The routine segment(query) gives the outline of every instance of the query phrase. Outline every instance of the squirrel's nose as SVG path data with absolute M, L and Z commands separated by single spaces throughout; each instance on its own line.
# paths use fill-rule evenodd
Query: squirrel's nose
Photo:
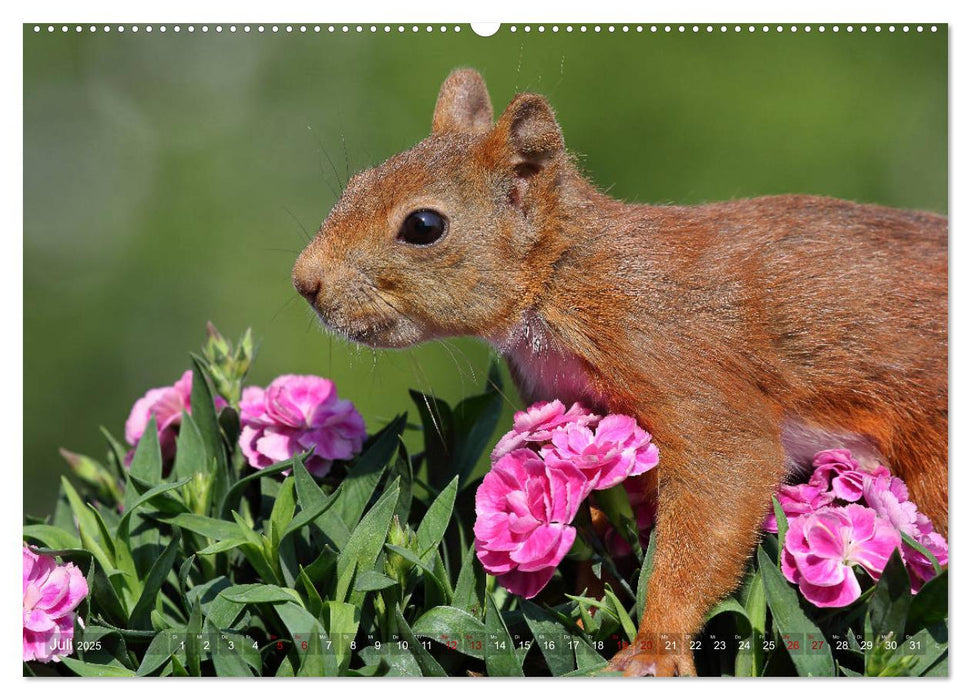
M 298 259 L 293 269 L 292 278 L 293 284 L 295 288 L 311 305 L 315 305 L 321 288 L 321 278 L 319 274 L 312 265 L 307 264 L 305 255 L 301 255 Z

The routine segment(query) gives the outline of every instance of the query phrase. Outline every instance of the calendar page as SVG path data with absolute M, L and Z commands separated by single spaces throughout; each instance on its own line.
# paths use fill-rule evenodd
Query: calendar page
M 948 675 L 948 27 L 947 23 L 186 23 L 136 24 L 99 22 L 23 25 L 23 676 L 28 677 L 855 677 Z

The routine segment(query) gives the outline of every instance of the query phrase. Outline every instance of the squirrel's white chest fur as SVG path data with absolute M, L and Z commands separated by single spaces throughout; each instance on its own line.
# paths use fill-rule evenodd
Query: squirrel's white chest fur
M 527 404 L 558 399 L 568 406 L 574 402 L 578 401 L 593 409 L 599 408 L 603 402 L 590 381 L 586 368 L 576 356 L 557 347 L 541 317 L 531 311 L 527 311 L 518 325 L 505 337 L 491 339 L 494 346 L 507 358 L 519 380 L 519 390 Z

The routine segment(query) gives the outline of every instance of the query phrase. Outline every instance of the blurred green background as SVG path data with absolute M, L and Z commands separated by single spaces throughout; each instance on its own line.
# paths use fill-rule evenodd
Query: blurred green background
M 688 203 L 787 192 L 816 193 L 901 207 L 947 212 L 947 28 L 935 32 L 789 32 L 720 32 L 622 33 L 509 31 L 482 39 L 464 25 L 459 32 L 356 32 L 230 33 L 226 24 L 221 33 L 74 33 L 24 31 L 24 510 L 41 515 L 52 509 L 59 475 L 65 472 L 57 447 L 102 456 L 101 423 L 120 436 L 131 404 L 149 388 L 172 383 L 188 365 L 187 352 L 201 347 L 207 319 L 233 338 L 249 325 L 263 342 L 251 381 L 263 384 L 282 372 L 313 373 L 334 378 L 341 394 L 355 401 L 373 429 L 410 405 L 409 386 L 453 401 L 483 384 L 491 350 L 479 341 L 457 340 L 396 352 L 363 350 L 323 334 L 289 284 L 293 259 L 333 204 L 339 178 L 408 147 L 427 134 L 439 83 L 454 66 L 469 65 L 483 71 L 498 112 L 517 90 L 540 91 L 552 98 L 570 147 L 596 183 L 623 200 Z M 508 411 L 519 401 L 510 388 Z

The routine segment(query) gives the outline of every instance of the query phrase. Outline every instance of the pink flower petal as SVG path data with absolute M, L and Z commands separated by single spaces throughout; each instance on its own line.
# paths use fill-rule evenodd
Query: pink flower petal
M 536 596 L 551 580 L 555 571 L 555 567 L 551 566 L 534 572 L 525 572 L 518 570 L 513 570 L 497 578 L 498 582 L 509 591 L 526 599 L 530 599 Z
M 56 626 L 56 622 L 48 615 L 46 611 L 38 609 L 29 610 L 25 610 L 23 614 L 23 627 L 34 632 L 43 632 L 51 630 Z
M 285 428 L 271 427 L 264 429 L 262 436 L 257 439 L 256 446 L 259 453 L 269 458 L 274 462 L 284 461 L 290 458 L 299 450 L 299 446 L 295 445 L 292 434 L 284 433 Z
M 810 602 L 818 607 L 824 608 L 841 607 L 848 605 L 858 599 L 861 593 L 860 585 L 854 575 L 846 575 L 840 583 L 832 586 L 815 586 L 805 581 L 800 582 L 799 589 L 803 596 Z
M 534 571 L 551 564 L 549 555 L 557 551 L 562 533 L 562 526 L 554 525 L 540 525 L 529 534 L 519 548 L 510 553 L 510 558 L 519 565 L 520 571 Z

